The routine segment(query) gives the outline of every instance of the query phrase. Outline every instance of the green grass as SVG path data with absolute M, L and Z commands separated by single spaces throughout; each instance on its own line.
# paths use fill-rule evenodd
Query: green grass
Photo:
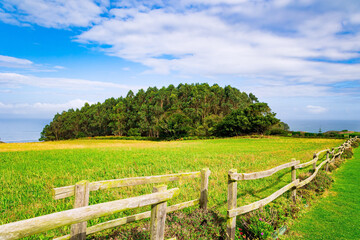
M 56 201 L 52 199 L 51 188 L 72 185 L 81 180 L 95 181 L 120 178 L 168 174 L 181 172 L 198 171 L 205 167 L 210 168 L 211 172 L 209 187 L 209 206 L 225 214 L 227 193 L 227 173 L 229 169 L 235 168 L 240 172 L 251 172 L 265 170 L 287 162 L 294 158 L 303 162 L 311 160 L 313 152 L 340 145 L 344 140 L 328 139 L 305 139 L 272 137 L 274 138 L 240 138 L 188 141 L 157 142 L 143 141 L 103 140 L 79 140 L 41 143 L 6 144 L 0 145 L 0 179 L 1 183 L 0 206 L 0 224 L 17 221 L 72 208 L 73 197 Z M 289 169 L 264 179 L 242 182 L 238 183 L 238 205 L 247 204 L 265 197 L 289 183 L 291 178 Z M 152 185 L 140 186 L 91 192 L 90 197 L 90 205 L 103 202 L 151 193 Z M 199 198 L 200 179 L 176 183 L 169 183 L 167 188 L 178 187 L 182 190 L 180 196 L 168 204 L 173 204 Z M 68 233 L 69 228 L 65 227 L 33 238 L 47 238 Z M 90 221 L 89 226 L 106 220 L 134 213 L 132 210 L 112 216 Z M 135 212 L 150 210 L 146 208 Z
M 351 159 L 346 161 L 334 174 L 335 183 L 334 184 L 327 196 L 322 199 L 307 213 L 303 217 L 298 219 L 291 228 L 290 234 L 286 239 L 360 239 L 360 230 L 359 226 L 360 212 L 360 190 L 359 186 L 360 180 L 360 150 L 358 147 L 354 152 L 354 157 Z

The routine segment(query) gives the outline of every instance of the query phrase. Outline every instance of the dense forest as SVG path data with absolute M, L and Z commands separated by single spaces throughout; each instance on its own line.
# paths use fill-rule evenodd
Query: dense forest
M 203 84 L 179 84 L 176 88 L 173 84 L 159 89 L 155 87 L 149 87 L 146 91 L 142 89 L 135 94 L 130 90 L 126 97 L 110 98 L 104 102 L 90 105 L 86 103 L 81 109 L 70 109 L 54 116 L 52 122 L 43 129 L 40 140 L 50 141 L 86 137 L 115 135 L 116 136 L 143 136 L 155 138 L 177 138 L 187 136 L 230 136 L 253 133 L 262 133 L 279 122 L 266 103 L 260 103 L 252 93 L 248 94 L 230 86 L 221 87 L 215 83 L 212 87 L 205 83 Z

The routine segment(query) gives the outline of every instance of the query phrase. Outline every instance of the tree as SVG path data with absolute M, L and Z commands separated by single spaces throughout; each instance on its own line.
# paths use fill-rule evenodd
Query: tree
M 241 109 L 235 110 L 225 117 L 216 127 L 215 134 L 219 136 L 237 136 L 247 134 L 255 133 L 262 134 L 272 126 L 280 121 L 279 119 L 275 118 L 276 114 L 271 112 L 271 110 L 266 103 L 254 103 L 242 110 Z
M 195 84 L 179 84 L 176 88 L 173 84 L 159 89 L 155 87 L 149 87 L 146 91 L 141 89 L 135 94 L 130 90 L 125 98 L 109 98 L 103 102 L 90 105 L 86 103 L 81 109 L 71 110 L 56 114 L 52 122 L 43 129 L 42 140 L 55 140 L 94 136 L 117 135 L 121 136 L 128 135 L 139 135 L 153 137 L 175 137 L 191 135 L 208 136 L 213 135 L 219 124 L 230 128 L 231 124 L 224 125 L 228 120 L 223 118 L 238 111 L 244 115 L 242 120 L 240 116 L 236 121 L 242 123 L 242 129 L 235 128 L 227 132 L 235 135 L 252 132 L 262 132 L 264 128 L 262 124 L 266 119 L 253 119 L 253 115 L 257 117 L 256 111 L 266 111 L 253 108 L 245 109 L 253 104 L 257 104 L 258 100 L 252 93 L 248 94 L 230 86 L 221 87 L 215 83 L 212 87 L 206 83 L 197 83 Z

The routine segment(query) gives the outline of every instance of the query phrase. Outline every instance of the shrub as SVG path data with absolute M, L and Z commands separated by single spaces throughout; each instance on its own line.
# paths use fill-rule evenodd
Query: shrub
M 131 128 L 127 133 L 128 136 L 141 136 L 141 134 L 139 128 Z
M 282 129 L 276 128 L 274 129 L 272 129 L 268 131 L 268 135 L 277 135 L 284 136 L 288 136 L 288 132 Z
M 345 148 L 344 153 L 343 151 L 342 158 L 345 159 L 350 159 L 353 155 L 352 148 Z
M 266 215 L 259 212 L 260 211 L 257 211 L 247 214 L 245 218 L 241 218 L 240 223 L 236 228 L 235 235 L 236 233 L 236 238 L 255 239 L 266 239 L 272 235 L 274 231 L 274 227 L 271 223 L 271 221 L 272 220 L 268 221 L 261 215 Z
M 359 147 L 359 142 L 357 141 L 355 141 L 351 143 L 351 147 L 355 148 Z

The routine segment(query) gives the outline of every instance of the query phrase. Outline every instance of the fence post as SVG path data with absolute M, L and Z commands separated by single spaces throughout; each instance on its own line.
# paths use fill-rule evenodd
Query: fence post
M 326 154 L 326 161 L 327 159 L 325 171 L 328 172 L 330 157 L 330 151 L 328 150 Z
M 292 182 L 296 181 L 296 170 L 295 166 L 292 166 L 291 171 L 291 180 Z M 291 197 L 294 204 L 296 203 L 296 187 L 297 186 L 293 187 L 291 194 Z M 292 160 L 293 162 L 297 160 L 293 158 Z
M 76 182 L 75 189 L 75 197 L 74 208 L 84 207 L 89 205 L 89 181 L 85 180 L 84 180 L 77 183 Z M 87 221 L 71 225 L 71 229 L 70 238 L 72 240 L 84 240 L 86 239 L 86 235 Z
M 164 238 L 165 224 L 166 216 L 166 212 L 167 202 L 165 201 L 151 206 L 151 211 L 150 232 L 150 240 L 163 240 Z M 161 185 L 153 188 L 153 193 L 166 191 L 167 187 L 166 185 Z
M 236 208 L 237 202 L 237 181 L 235 180 L 231 180 L 230 178 L 230 174 L 233 173 L 237 173 L 237 170 L 235 169 L 231 169 L 228 173 L 228 197 L 227 195 L 228 201 L 228 210 L 232 210 L 232 209 Z M 236 217 L 237 216 L 230 218 L 227 219 L 227 232 L 226 239 L 229 240 L 233 240 L 236 238 L 235 237 Z
M 316 160 L 313 164 L 313 169 L 315 172 L 316 168 Z M 315 159 L 317 156 L 315 152 L 313 155 L 313 159 Z
M 207 209 L 208 197 L 208 188 L 209 178 L 211 171 L 208 169 L 210 168 L 205 168 L 201 170 L 201 177 L 200 202 L 200 208 L 205 210 Z

